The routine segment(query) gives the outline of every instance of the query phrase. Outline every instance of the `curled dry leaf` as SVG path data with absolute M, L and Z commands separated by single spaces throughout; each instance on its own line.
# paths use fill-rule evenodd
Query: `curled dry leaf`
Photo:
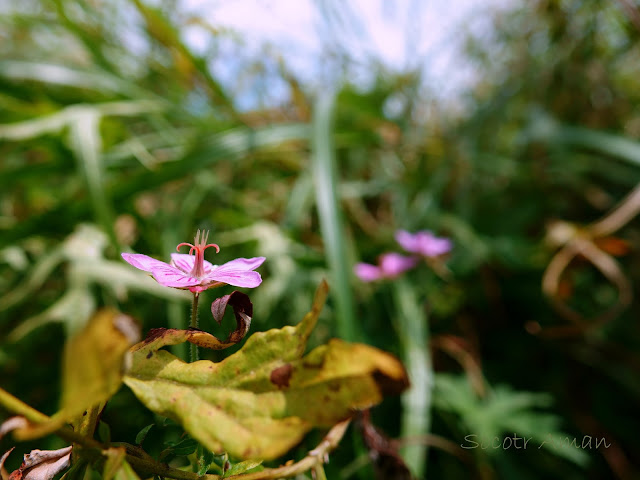
M 153 356 L 153 352 L 163 347 L 188 342 L 203 348 L 218 350 L 225 349 L 234 345 L 242 340 L 246 335 L 250 327 L 253 313 L 253 306 L 247 295 L 241 292 L 235 291 L 230 294 L 219 298 L 213 302 L 211 309 L 215 320 L 220 324 L 229 305 L 233 308 L 237 326 L 235 330 L 231 332 L 227 339 L 222 341 L 210 333 L 196 329 L 187 329 L 189 330 L 159 328 L 151 329 L 144 341 L 133 347 L 133 350 L 137 356 L 144 355 Z
M 0 426 L 0 440 L 8 433 L 14 430 L 21 429 L 28 427 L 29 424 L 25 417 L 19 416 L 15 416 L 9 418 L 3 422 Z
M 248 296 L 244 293 L 238 291 L 234 291 L 230 294 L 217 299 L 212 303 L 211 310 L 214 318 L 220 325 L 228 305 L 232 306 L 237 326 L 235 330 L 230 334 L 225 343 L 236 343 L 242 340 L 246 335 L 250 327 L 253 314 L 253 306 Z
M 298 325 L 254 333 L 240 350 L 218 363 L 204 360 L 187 364 L 160 347 L 186 340 L 193 342 L 204 335 L 217 340 L 205 332 L 183 331 L 170 335 L 165 334 L 147 341 L 133 353 L 133 363 L 124 381 L 147 407 L 159 414 L 177 420 L 191 436 L 213 452 L 227 451 L 230 455 L 244 459 L 273 459 L 282 455 L 299 442 L 308 431 L 315 427 L 329 427 L 352 416 L 355 410 L 368 408 L 380 402 L 383 396 L 400 392 L 408 386 L 407 373 L 395 357 L 367 345 L 349 343 L 334 339 L 303 356 L 310 335 L 316 323 L 329 288 L 323 281 L 316 294 L 312 309 Z
M 72 446 L 69 446 L 58 450 L 33 450 L 28 454 L 24 455 L 24 459 L 22 465 L 16 470 L 9 475 L 9 480 L 50 480 L 58 474 L 70 466 Z M 4 472 L 4 462 L 13 449 L 11 449 L 0 458 L 0 467 Z
M 0 478 L 3 480 L 8 480 L 9 478 L 9 474 L 7 470 L 5 469 L 4 464 L 6 460 L 11 453 L 14 449 L 16 447 L 12 447 L 12 448 L 5 452 L 0 458 Z

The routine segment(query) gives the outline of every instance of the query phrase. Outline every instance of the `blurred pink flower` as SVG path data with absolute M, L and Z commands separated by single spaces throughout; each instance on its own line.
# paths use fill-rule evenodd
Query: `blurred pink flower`
M 432 232 L 425 230 L 412 234 L 404 230 L 400 230 L 396 232 L 395 238 L 399 245 L 408 252 L 420 255 L 426 257 L 435 257 L 449 252 L 452 248 L 452 243 L 450 239 L 441 237 L 436 237 Z
M 226 284 L 239 287 L 254 288 L 261 284 L 262 280 L 258 272 L 253 271 L 264 262 L 265 257 L 243 258 L 234 259 L 222 265 L 214 265 L 204 259 L 204 253 L 207 248 L 214 247 L 218 253 L 220 248 L 215 244 L 207 244 L 208 233 L 198 231 L 193 244 L 187 243 L 182 243 L 177 246 L 178 251 L 183 246 L 190 246 L 189 254 L 183 254 L 175 253 L 171 254 L 172 259 L 170 264 L 152 258 L 142 254 L 136 254 L 122 253 L 122 258 L 133 266 L 151 274 L 157 282 L 164 286 L 182 289 L 187 289 L 194 293 Z
M 354 268 L 354 272 L 358 278 L 364 282 L 370 282 L 381 279 L 390 279 L 396 277 L 415 266 L 418 260 L 414 257 L 407 257 L 397 253 L 385 253 L 379 257 L 378 266 L 364 263 L 357 263 Z

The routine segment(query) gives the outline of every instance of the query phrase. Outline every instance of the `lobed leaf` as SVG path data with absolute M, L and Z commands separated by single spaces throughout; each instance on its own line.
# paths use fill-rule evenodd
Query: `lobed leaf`
M 252 334 L 242 349 L 218 363 L 200 361 L 188 364 L 160 348 L 180 338 L 193 341 L 192 332 L 177 336 L 157 338 L 134 350 L 132 367 L 123 380 L 142 402 L 153 411 L 178 421 L 191 436 L 213 452 L 226 451 L 233 456 L 244 459 L 271 459 L 279 457 L 298 443 L 309 430 L 315 427 L 328 427 L 351 416 L 356 409 L 368 408 L 380 402 L 385 394 L 396 394 L 408 386 L 405 369 L 395 357 L 367 345 L 349 343 L 335 339 L 303 356 L 309 336 L 315 325 L 329 288 L 324 281 L 317 290 L 312 309 L 298 325 Z

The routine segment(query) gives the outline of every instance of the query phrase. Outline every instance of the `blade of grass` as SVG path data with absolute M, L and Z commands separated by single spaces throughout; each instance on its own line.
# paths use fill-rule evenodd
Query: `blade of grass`
M 13 60 L 2 60 L 0 64 L 0 76 L 14 80 L 22 81 L 29 80 L 66 87 L 75 87 L 96 92 L 111 92 L 124 95 L 133 98 L 150 98 L 159 99 L 150 90 L 146 90 L 104 71 L 95 69 L 91 70 L 81 70 L 62 65 L 47 63 Z
M 316 201 L 324 245 L 333 285 L 332 291 L 337 303 L 337 328 L 339 336 L 348 341 L 353 341 L 357 338 L 353 301 L 350 283 L 351 269 L 347 258 L 345 246 L 346 241 L 337 194 L 338 181 L 336 171 L 336 163 L 333 142 L 333 117 L 334 95 L 320 96 L 316 104 L 313 119 L 312 148 L 312 170 L 315 183 Z
M 302 124 L 288 124 L 264 127 L 256 130 L 244 127 L 235 128 L 214 135 L 185 156 L 182 160 L 163 164 L 152 172 L 145 169 L 136 174 L 133 173 L 125 178 L 119 177 L 119 183 L 105 187 L 107 196 L 116 204 L 141 191 L 149 190 L 175 180 L 196 174 L 202 169 L 210 166 L 221 160 L 234 161 L 262 148 L 276 145 L 289 141 L 307 141 L 309 137 L 309 126 Z M 40 231 L 43 224 L 49 225 L 60 228 L 60 233 L 67 233 L 69 229 L 60 223 L 60 218 L 81 218 L 89 212 L 89 206 L 84 202 L 72 201 L 72 198 L 63 198 L 57 207 L 40 214 L 31 216 L 3 233 L 3 241 L 8 244 L 19 240 Z
M 640 165 L 640 142 L 626 137 L 587 128 L 564 125 L 544 113 L 538 113 L 533 119 L 530 128 L 524 132 L 523 141 L 539 141 L 554 145 L 567 145 L 581 147 L 624 160 L 636 165 Z
M 99 112 L 87 106 L 82 112 L 78 111 L 70 129 L 71 146 L 78 163 L 79 169 L 82 173 L 86 183 L 96 217 L 102 228 L 108 235 L 115 251 L 120 251 L 114 229 L 114 217 L 112 205 L 104 189 L 104 176 L 103 167 L 100 156 L 102 141 L 99 129 L 101 117 Z
M 426 316 L 418 301 L 415 291 L 404 277 L 400 277 L 392 282 L 394 301 L 397 311 L 396 324 L 403 352 L 403 362 L 407 370 L 411 384 L 410 389 L 401 396 L 402 405 L 401 438 L 425 438 L 430 429 L 430 414 L 433 383 L 433 372 L 429 353 L 427 349 L 429 333 Z M 407 465 L 416 478 L 425 478 L 427 451 L 426 445 L 415 444 L 403 447 L 401 453 Z

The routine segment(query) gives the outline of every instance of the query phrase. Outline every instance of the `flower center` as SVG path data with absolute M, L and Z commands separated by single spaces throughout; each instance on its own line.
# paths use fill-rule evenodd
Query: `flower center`
M 193 268 L 189 274 L 196 278 L 201 278 L 205 275 L 204 264 L 204 253 L 207 248 L 212 247 L 216 247 L 216 253 L 219 253 L 220 249 L 217 244 L 207 244 L 209 232 L 202 231 L 198 230 L 194 240 L 194 244 L 186 243 L 181 243 L 176 247 L 177 251 L 183 246 L 190 246 L 189 255 L 191 255 L 195 250 L 195 259 Z

